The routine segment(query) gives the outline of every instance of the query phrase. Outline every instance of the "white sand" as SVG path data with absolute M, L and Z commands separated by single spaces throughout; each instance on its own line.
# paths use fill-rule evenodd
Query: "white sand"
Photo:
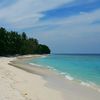
M 0 58 L 0 100 L 100 100 L 100 92 L 91 88 L 86 87 L 86 86 L 81 85 L 78 83 L 71 81 L 63 79 L 63 78 L 56 73 L 51 70 L 41 68 L 34 66 L 29 65 L 21 63 L 18 64 L 18 63 L 19 62 L 22 62 L 23 58 L 22 60 L 23 57 L 19 57 L 19 59 L 20 60 L 16 60 L 14 64 L 15 65 L 17 64 L 16 68 L 10 65 L 8 65 L 9 62 L 15 59 L 16 58 L 9 58 L 4 57 Z M 31 72 L 33 73 L 28 73 Z M 31 74 L 34 73 L 36 74 Z M 28 57 L 30 57 L 29 55 Z M 22 68 L 20 69 L 18 68 Z M 25 70 L 27 71 L 24 71 Z
M 15 59 L 16 58 L 11 58 L 1 57 L 0 60 L 0 100 L 65 100 L 62 97 L 62 93 L 61 95 L 60 91 L 54 90 L 56 89 L 49 88 L 45 86 L 46 82 L 43 78 L 37 75 L 29 73 L 25 71 L 12 66 L 8 65 L 9 61 L 11 61 Z

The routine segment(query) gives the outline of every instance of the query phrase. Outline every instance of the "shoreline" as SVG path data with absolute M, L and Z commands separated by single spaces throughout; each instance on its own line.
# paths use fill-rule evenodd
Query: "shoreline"
M 48 87 L 44 85 L 47 84 L 47 81 L 43 79 L 40 75 L 29 73 L 25 70 L 21 70 L 21 69 L 10 65 L 8 64 L 14 61 L 16 61 L 16 58 L 14 57 L 0 57 L 0 91 L 1 89 L 0 96 L 0 100 L 56 100 L 57 97 L 58 99 L 59 100 L 64 100 L 61 92 L 56 90 Z
M 65 79 L 69 81 L 72 81 L 78 83 L 80 85 L 88 87 L 86 88 L 91 88 L 99 92 L 100 92 L 100 86 L 95 84 L 95 83 L 90 82 L 86 82 L 82 80 L 79 80 L 74 78 L 69 75 L 66 74 L 62 72 L 60 72 L 57 70 L 49 66 L 45 66 L 45 67 L 42 65 L 37 64 L 33 63 L 29 63 L 27 64 L 28 66 L 33 65 L 31 67 L 35 66 L 36 67 L 40 68 L 41 70 L 44 69 L 51 70 L 52 73 L 53 71 L 55 75 L 58 75 L 58 77 L 63 77 L 61 78 Z M 34 58 L 35 59 L 36 58 L 40 58 L 41 57 L 43 58 L 49 55 L 32 55 L 34 56 L 30 55 L 28 56 L 22 56 L 18 57 L 19 60 L 19 58 L 23 60 L 23 62 L 28 61 L 29 61 Z M 30 72 L 30 71 L 29 70 L 29 72 Z M 33 73 L 33 72 L 32 71 L 32 73 Z M 41 73 L 41 72 L 40 71 L 40 73 Z
M 79 83 L 79 85 L 81 85 L 85 86 L 89 88 L 91 88 L 98 91 L 99 93 L 100 91 L 100 86 L 92 82 L 87 81 L 87 82 L 82 80 L 76 79 L 73 77 L 63 72 L 57 71 L 59 70 L 52 68 L 54 67 L 46 66 L 44 67 L 45 66 L 33 63 L 29 63 L 29 64 L 35 66 L 40 67 L 44 68 L 43 67 L 47 69 L 50 70 L 51 70 L 57 73 L 67 80 L 72 81 Z
M 14 65 L 15 66 L 17 67 L 19 66 L 22 70 L 23 68 L 23 66 L 21 66 L 24 64 L 24 70 L 25 70 L 34 74 L 36 74 L 40 76 L 45 80 L 47 81 L 47 86 L 51 88 L 56 89 L 56 90 L 61 92 L 64 96 L 62 97 L 67 98 L 68 98 L 68 96 L 70 97 L 70 95 L 68 95 L 66 97 L 66 92 L 69 92 L 64 89 L 67 88 L 65 89 L 70 88 L 72 88 L 73 91 L 74 90 L 75 92 L 76 87 L 78 88 L 78 92 L 81 96 L 78 97 L 77 96 L 77 95 L 76 94 L 74 98 L 75 99 L 71 99 L 73 98 L 70 99 L 69 97 L 70 100 L 75 100 L 81 98 L 82 99 L 79 100 L 83 100 L 82 98 L 81 97 L 83 96 L 84 99 L 84 100 L 94 100 L 93 98 L 94 98 L 96 94 L 97 96 L 96 95 L 97 100 L 99 100 L 100 98 L 99 94 L 100 95 L 99 91 L 96 90 L 81 84 L 71 81 L 67 79 L 67 81 L 65 78 L 54 71 L 48 68 L 42 68 L 38 66 L 34 65 L 31 65 L 23 63 L 21 63 L 23 64 L 22 65 L 18 65 L 18 63 L 20 64 L 21 64 L 20 61 L 18 62 L 17 61 L 17 66 L 16 66 L 15 62 Z M 27 57 L 22 58 L 20 59 L 24 61 L 23 62 L 28 61 L 26 60 L 32 59 L 35 57 L 33 56 L 27 59 Z M 45 55 L 36 55 L 38 56 L 34 56 L 37 57 L 41 57 Z M 87 92 L 88 90 L 90 93 L 90 94 Z M 81 95 L 80 92 L 83 92 Z M 78 98 L 77 99 L 76 99 L 75 98 L 76 97 L 77 97 Z M 84 97 L 88 97 L 86 98 L 84 98 Z M 54 84 L 57 83 L 59 84 Z M 25 66 L 26 64 L 26 68 Z M 75 87 L 73 88 L 71 87 Z M 65 98 L 64 100 L 66 100 Z M 90 95 L 87 95 L 88 94 Z
M 1 60 L 1 65 L 6 68 L 7 66 L 7 71 L 9 71 L 9 66 L 11 71 L 10 74 L 16 74 L 9 77 L 14 80 L 15 80 L 14 83 L 10 84 L 16 90 L 22 92 L 22 91 L 26 91 L 28 92 L 24 92 L 24 97 L 28 99 L 27 100 L 100 100 L 100 93 L 95 90 L 82 85 L 80 85 L 77 83 L 69 80 L 63 79 L 65 78 L 54 71 L 50 70 L 47 68 L 43 68 L 35 66 L 28 64 L 24 63 L 28 60 L 32 59 L 36 57 L 41 57 L 41 55 L 29 55 L 27 56 L 20 56 L 16 58 L 18 59 L 12 58 L 0 58 Z M 5 99 L 8 100 L 13 100 L 11 99 Z M 18 99 L 12 99 L 15 100 L 20 100 Z M 27 99 L 20 99 L 22 100 L 26 100 Z M 15 77 L 17 77 L 17 81 L 16 79 Z M 7 78 L 9 78 L 8 75 Z M 8 81 L 7 84 L 9 83 Z M 44 56 L 43 54 L 42 56 Z M 5 100 L 4 98 L 3 100 Z M 2 96 L 2 93 L 1 94 Z M 4 94 L 3 95 L 4 97 Z M 22 96 L 23 98 L 23 95 Z

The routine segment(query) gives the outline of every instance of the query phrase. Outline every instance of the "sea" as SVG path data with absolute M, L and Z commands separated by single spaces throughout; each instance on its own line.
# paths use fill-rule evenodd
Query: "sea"
M 98 54 L 50 54 L 52 55 L 45 56 L 39 57 L 41 58 L 37 58 L 30 60 L 29 64 L 30 63 L 32 65 L 36 65 L 40 67 L 44 67 L 52 70 L 55 71 L 66 78 L 67 79 L 71 81 L 75 81 L 81 83 L 79 84 L 89 86 L 93 87 L 91 86 L 96 86 L 100 87 L 100 55 Z

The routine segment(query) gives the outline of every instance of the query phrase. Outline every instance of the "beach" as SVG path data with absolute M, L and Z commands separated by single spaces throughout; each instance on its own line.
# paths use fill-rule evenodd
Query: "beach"
M 33 65 L 29 65 L 23 62 L 36 57 L 42 57 L 39 55 L 34 56 L 28 55 L 30 56 L 16 57 L 0 57 L 0 100 L 100 100 L 100 92 L 94 89 L 84 86 L 72 81 L 64 79 L 64 78 L 54 71 L 53 71 L 50 69 L 40 68 L 39 66 Z

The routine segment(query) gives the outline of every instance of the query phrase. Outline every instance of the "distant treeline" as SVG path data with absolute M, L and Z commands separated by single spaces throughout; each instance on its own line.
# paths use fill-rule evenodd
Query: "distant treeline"
M 21 33 L 23 34 L 19 34 L 19 33 L 14 31 L 10 31 L 10 32 L 5 29 L 6 28 L 1 27 L 0 30 L 0 56 L 10 55 L 14 55 L 19 54 L 19 55 L 32 54 L 49 54 L 50 52 L 50 51 L 49 47 L 45 45 L 39 44 L 37 39 L 32 38 L 28 38 L 25 32 Z

